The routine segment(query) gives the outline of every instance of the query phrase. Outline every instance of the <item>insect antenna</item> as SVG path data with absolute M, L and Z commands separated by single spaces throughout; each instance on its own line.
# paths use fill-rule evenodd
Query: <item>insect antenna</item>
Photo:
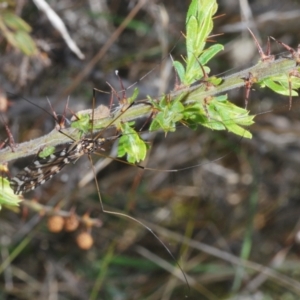
M 103 203 L 100 191 L 100 188 L 97 180 L 95 167 L 92 163 L 92 166 L 93 178 L 94 178 L 99 199 L 102 212 L 105 213 L 118 216 L 127 218 L 137 223 L 142 226 L 154 236 L 165 249 L 176 263 L 179 267 L 181 271 L 188 286 L 189 288 L 189 286 L 186 275 L 183 270 L 179 264 L 176 260 L 174 256 L 169 249 L 157 235 L 153 230 L 142 222 L 135 218 L 129 215 L 119 212 L 108 210 L 105 209 Z M 133 165 L 141 169 L 145 170 L 149 170 L 167 172 L 176 172 L 193 168 L 208 164 L 212 162 L 216 162 L 224 158 L 232 153 L 237 149 L 235 148 L 226 154 L 214 160 L 208 162 L 202 163 L 188 167 L 178 169 L 170 170 L 159 170 L 161 169 L 150 168 L 142 166 L 129 163 L 117 158 L 113 159 L 129 165 Z M 99 155 L 107 157 L 106 155 L 95 152 L 96 156 L 98 153 Z M 91 164 L 92 160 L 90 156 L 89 157 Z M 242 137 L 241 136 L 240 141 L 244 138 Z
M 188 282 L 187 277 L 185 273 L 180 265 L 170 250 L 166 245 L 151 228 L 146 225 L 142 222 L 135 218 L 129 215 L 123 213 L 112 211 L 107 210 L 105 209 L 103 204 L 99 186 L 97 179 L 95 170 L 91 157 L 89 156 L 90 161 L 92 166 L 95 182 L 96 187 L 102 212 L 105 213 L 112 215 L 124 217 L 137 223 L 143 227 L 155 237 L 155 238 L 164 248 L 176 264 L 180 270 L 183 276 L 189 291 L 190 291 L 190 286 Z
M 100 204 L 102 212 L 108 214 L 126 218 L 137 223 L 143 227 L 154 236 L 154 237 L 164 248 L 179 268 L 190 291 L 190 287 L 185 273 L 180 265 L 170 250 L 162 240 L 158 236 L 152 229 L 139 220 L 127 214 L 108 210 L 107 211 L 104 207 L 100 191 L 100 188 L 97 179 L 96 173 L 91 154 L 88 154 L 88 157 L 91 164 L 93 175 Z M 117 117 L 121 117 L 134 103 L 134 100 L 131 104 L 127 102 L 127 98 L 125 92 L 124 86 L 117 72 L 115 73 L 119 78 L 121 85 L 123 98 L 119 102 L 124 105 L 126 105 L 126 109 L 124 111 L 121 107 L 121 114 Z M 93 107 L 95 107 L 95 90 L 93 90 Z M 92 139 L 97 140 L 100 136 L 101 132 Z M 93 129 L 94 119 L 92 119 L 92 127 Z M 106 127 L 108 127 L 116 120 L 114 120 Z M 144 169 L 144 167 L 138 165 L 138 167 Z M 114 160 L 121 161 L 124 163 L 124 161 L 117 159 Z M 112 93 L 114 93 L 114 89 L 112 87 Z M 92 115 L 94 118 L 94 109 Z M 124 100 L 125 97 L 125 102 Z
M 55 122 L 57 124 L 56 128 L 59 130 L 65 127 L 65 125 L 64 125 L 66 120 L 69 122 L 66 117 L 66 111 L 69 110 L 68 107 L 69 101 L 69 97 L 68 97 L 61 120 L 53 108 L 53 106 L 47 96 L 47 99 L 48 103 L 52 112 L 52 114 L 44 108 L 41 106 L 26 98 L 22 96 L 20 96 L 10 92 L 8 92 L 6 93 L 10 95 L 16 97 L 16 96 L 24 100 L 37 108 L 41 110 L 51 117 Z

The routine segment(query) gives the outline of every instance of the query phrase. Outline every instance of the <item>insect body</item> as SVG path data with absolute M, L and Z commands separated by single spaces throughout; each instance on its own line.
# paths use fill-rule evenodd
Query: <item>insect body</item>
M 107 141 L 112 140 L 117 138 L 118 137 L 100 138 L 95 139 L 89 138 L 84 138 L 78 141 L 68 144 L 68 146 L 61 150 L 51 154 L 47 157 L 43 158 L 39 157 L 28 166 L 25 168 L 18 174 L 10 180 L 10 184 L 16 195 L 21 194 L 29 191 L 34 189 L 38 186 L 43 184 L 50 179 L 62 169 L 66 165 L 70 163 L 75 163 L 79 158 L 85 154 L 91 154 L 97 150 L 105 150 L 101 148 L 103 144 Z

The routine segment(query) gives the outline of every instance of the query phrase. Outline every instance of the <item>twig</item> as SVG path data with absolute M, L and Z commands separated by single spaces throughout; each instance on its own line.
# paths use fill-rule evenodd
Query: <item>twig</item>
M 60 33 L 68 46 L 80 59 L 84 59 L 85 57 L 84 55 L 77 46 L 69 34 L 67 29 L 65 25 L 61 19 L 57 14 L 49 5 L 46 1 L 42 0 L 33 0 L 33 1 L 38 8 L 39 9 L 45 13 L 53 27 L 57 29 Z

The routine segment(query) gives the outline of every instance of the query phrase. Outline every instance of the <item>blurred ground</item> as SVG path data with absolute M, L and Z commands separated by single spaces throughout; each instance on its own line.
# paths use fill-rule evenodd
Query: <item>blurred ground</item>
M 153 147 L 146 163 L 150 167 L 164 169 L 192 168 L 175 173 L 144 171 L 116 162 L 111 163 L 97 175 L 106 209 L 122 212 L 139 219 L 150 227 L 168 247 L 186 273 L 190 286 L 190 293 L 179 271 L 172 275 L 174 262 L 156 238 L 134 221 L 102 213 L 93 179 L 84 181 L 92 172 L 88 159 L 84 157 L 73 166 L 69 166 L 45 185 L 26 195 L 27 201 L 18 214 L 4 209 L 0 214 L 1 254 L 3 264 L 9 256 L 14 260 L 10 263 L 1 265 L 0 299 L 182 299 L 188 294 L 190 299 L 300 299 L 299 271 L 300 157 L 300 142 L 299 99 L 295 98 L 292 109 L 288 111 L 288 98 L 279 96 L 266 90 L 255 90 L 251 92 L 249 110 L 256 115 L 256 124 L 249 129 L 253 134 L 253 140 L 240 139 L 225 132 L 213 132 L 201 127 L 195 132 L 182 127 L 165 138 L 163 134 L 146 135 Z M 81 61 L 69 49 L 45 16 L 31 2 L 21 1 L 17 9 L 22 17 L 32 26 L 34 37 L 43 55 L 30 60 L 10 48 L 1 48 L 0 67 L 1 90 L 19 95 L 13 96 L 6 117 L 17 143 L 50 131 L 54 125 L 51 118 L 19 97 L 26 97 L 49 110 L 46 97 L 51 100 L 56 111 L 61 112 L 69 95 L 70 107 L 75 111 L 83 107 L 91 108 L 92 88 L 110 91 L 106 81 L 118 90 L 120 85 L 113 71 L 118 69 L 126 87 L 137 81 L 142 95 L 155 96 L 174 88 L 174 73 L 167 57 L 170 52 L 176 60 L 184 53 L 184 23 L 189 1 L 150 1 L 142 7 L 129 25 L 98 61 L 92 65 L 90 72 L 77 83 L 77 79 L 124 19 L 135 7 L 137 1 L 75 1 L 52 1 L 48 3 L 58 13 L 86 58 Z M 269 34 L 295 48 L 299 42 L 300 4 L 296 1 L 253 1 L 221 0 L 218 13 L 226 15 L 217 19 L 214 33 L 225 33 L 215 40 L 225 45 L 225 50 L 210 66 L 213 74 L 244 69 L 258 60 L 258 54 L 246 27 L 251 27 L 264 46 Z M 50 233 L 47 224 L 47 218 L 28 207 L 33 199 L 45 205 L 57 206 L 64 212 L 74 208 L 78 215 L 88 214 L 103 221 L 102 227 L 91 229 L 95 244 L 89 251 L 80 250 L 76 245 L 76 237 L 82 228 L 72 233 Z M 229 98 L 243 106 L 244 90 L 232 91 Z M 14 175 L 32 159 L 10 164 L 10 172 Z M 108 103 L 110 96 L 99 92 L 97 102 Z M 284 51 L 277 45 L 271 45 L 275 54 Z M 95 164 L 104 158 L 94 157 Z M 151 70 L 149 76 L 139 79 Z

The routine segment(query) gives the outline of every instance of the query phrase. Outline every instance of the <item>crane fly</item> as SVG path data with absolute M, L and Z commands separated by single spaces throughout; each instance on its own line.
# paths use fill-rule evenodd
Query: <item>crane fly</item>
M 105 151 L 102 147 L 106 142 L 116 140 L 120 135 L 105 138 L 98 135 L 90 138 L 83 138 L 79 140 L 68 143 L 67 145 L 60 150 L 49 154 L 44 157 L 39 154 L 33 162 L 22 170 L 22 171 L 10 180 L 10 184 L 15 194 L 19 195 L 35 189 L 37 187 L 49 180 L 56 174 L 60 172 L 65 166 L 71 163 L 75 163 L 79 158 L 86 154 L 90 155 L 91 154 L 98 150 Z M 98 108 L 102 109 L 103 116 L 107 116 L 108 112 L 107 113 L 108 108 L 102 105 Z M 59 123 L 59 128 L 63 127 L 63 125 Z M 56 113 L 54 116 L 57 121 Z M 59 131 L 64 134 L 60 128 Z
M 52 178 L 56 174 L 60 172 L 67 164 L 74 163 L 81 157 L 86 154 L 87 154 L 92 163 L 91 154 L 92 154 L 99 150 L 104 151 L 103 147 L 105 143 L 110 142 L 122 137 L 122 134 L 116 134 L 112 136 L 104 137 L 102 136 L 103 130 L 101 132 L 93 137 L 86 137 L 68 144 L 59 151 L 54 152 L 45 157 L 38 157 L 18 174 L 10 180 L 10 184 L 16 194 L 22 194 L 34 189 Z M 185 273 L 170 250 L 152 229 L 137 219 L 129 215 L 113 211 L 106 210 L 103 205 L 101 197 L 99 185 L 97 181 L 95 170 L 93 165 L 92 165 L 96 187 L 102 211 L 105 213 L 129 219 L 139 224 L 152 234 L 166 250 L 177 265 L 182 273 L 185 282 L 189 288 L 189 285 Z M 124 103 L 117 113 L 120 118 L 135 102 L 130 103 L 132 104 Z M 91 115 L 94 119 L 94 108 Z M 92 118 L 92 128 L 94 122 Z M 112 123 L 112 122 L 106 127 L 108 128 Z M 140 166 L 143 169 L 149 169 Z M 171 172 L 175 170 L 167 170 Z
M 13 189 L 15 194 L 19 195 L 27 192 L 34 189 L 49 180 L 56 174 L 60 172 L 65 166 L 71 163 L 74 163 L 81 157 L 85 154 L 89 155 L 93 153 L 98 150 L 103 150 L 102 145 L 107 141 L 116 139 L 118 136 L 110 138 L 102 138 L 100 137 L 95 139 L 91 138 L 86 138 L 79 140 L 69 144 L 61 150 L 53 153 L 46 157 L 38 157 L 28 166 L 24 168 L 21 172 L 11 179 L 10 184 Z

